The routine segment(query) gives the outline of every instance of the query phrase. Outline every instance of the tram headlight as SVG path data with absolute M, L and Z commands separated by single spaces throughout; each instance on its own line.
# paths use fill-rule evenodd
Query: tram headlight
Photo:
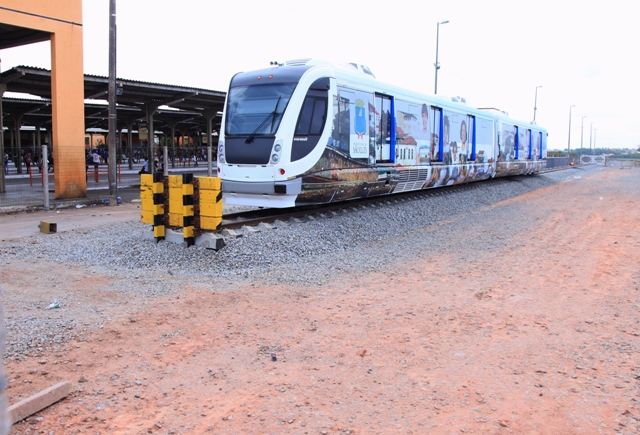
M 279 162 L 280 160 L 280 155 L 283 147 L 282 145 L 282 141 L 277 141 L 274 145 L 272 151 L 271 160 L 270 158 L 270 163 L 275 164 Z
M 218 160 L 219 162 L 224 164 L 225 163 L 224 150 L 224 143 L 223 141 L 219 141 L 218 146 Z

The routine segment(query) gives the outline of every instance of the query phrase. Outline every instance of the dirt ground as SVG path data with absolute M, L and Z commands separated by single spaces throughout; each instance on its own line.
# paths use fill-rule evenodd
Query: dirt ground
M 105 293 L 109 278 L 98 279 L 87 289 L 79 266 L 41 263 L 33 271 L 53 267 L 56 274 L 68 274 L 69 291 L 105 309 L 127 307 L 111 323 L 66 346 L 65 351 L 6 365 L 10 404 L 64 380 L 73 383 L 69 397 L 14 426 L 14 434 L 306 434 L 422 434 L 495 433 L 558 434 L 637 433 L 640 428 L 640 319 L 638 315 L 640 280 L 640 169 L 606 168 L 586 174 L 575 169 L 575 177 L 556 185 L 488 207 L 489 211 L 535 212 L 546 216 L 527 232 L 514 237 L 491 228 L 486 242 L 499 248 L 470 254 L 460 268 L 460 259 L 434 246 L 411 265 L 369 274 L 327 277 L 326 285 L 316 288 L 273 287 L 257 282 L 225 292 L 205 291 L 185 281 L 175 283 L 184 287 L 179 297 L 132 299 L 129 295 Z M 19 288 L 21 275 L 5 268 L 1 274 L 5 289 Z M 473 219 L 463 222 L 473 232 Z M 441 222 L 456 228 L 461 222 Z M 42 298 L 37 292 L 24 298 Z

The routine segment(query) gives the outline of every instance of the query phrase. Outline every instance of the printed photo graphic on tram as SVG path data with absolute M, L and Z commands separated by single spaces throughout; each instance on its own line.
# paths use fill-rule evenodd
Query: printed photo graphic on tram
M 478 181 L 494 177 L 537 173 L 546 166 L 547 131 L 534 123 L 512 119 L 503 111 L 491 108 L 481 109 L 470 106 L 461 98 L 419 93 L 378 81 L 368 70 L 356 64 L 338 64 L 310 59 L 303 59 L 235 75 L 230 83 L 218 147 L 218 169 L 226 204 L 278 207 L 326 203 Z

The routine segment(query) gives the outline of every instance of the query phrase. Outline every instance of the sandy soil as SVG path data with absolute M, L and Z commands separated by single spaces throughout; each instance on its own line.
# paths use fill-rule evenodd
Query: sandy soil
M 516 236 L 500 228 L 482 230 L 493 249 L 469 254 L 464 262 L 434 245 L 411 265 L 393 265 L 378 274 L 327 277 L 326 285 L 319 288 L 268 287 L 258 282 L 228 291 L 205 291 L 185 281 L 175 283 L 185 288 L 179 297 L 149 300 L 105 293 L 109 278 L 97 279 L 93 288 L 84 287 L 81 270 L 73 265 L 40 264 L 31 271 L 53 266 L 56 274 L 69 274 L 69 291 L 109 310 L 120 307 L 111 323 L 66 346 L 66 351 L 7 365 L 9 402 L 13 403 L 65 379 L 73 383 L 71 396 L 14 426 L 14 434 L 184 434 L 273 434 L 508 433 L 549 434 L 636 433 L 640 428 L 640 325 L 638 313 L 640 281 L 640 231 L 640 169 L 605 168 L 587 175 L 576 170 L 574 179 L 490 207 L 490 212 L 535 213 L 545 216 L 536 227 Z M 468 228 L 471 234 L 480 234 L 472 216 L 439 225 Z M 1 274 L 7 288 L 19 287 L 20 273 L 4 270 Z M 38 299 L 37 292 L 23 297 Z M 89 311 L 83 321 L 91 322 Z

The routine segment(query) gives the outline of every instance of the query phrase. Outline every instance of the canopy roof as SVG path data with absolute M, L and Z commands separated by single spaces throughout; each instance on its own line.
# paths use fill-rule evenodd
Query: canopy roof
M 140 124 L 147 123 L 147 114 L 153 114 L 154 130 L 168 131 L 173 127 L 179 133 L 207 132 L 207 120 L 211 118 L 213 131 L 219 130 L 226 92 L 130 80 L 118 78 L 116 81 L 118 129 L 137 128 Z M 6 126 L 22 115 L 22 125 L 43 126 L 51 123 L 51 71 L 34 67 L 18 66 L 0 73 L 0 83 L 6 84 L 8 92 L 27 94 L 24 98 L 3 98 L 3 118 Z M 107 103 L 109 80 L 107 76 L 84 75 L 85 114 L 85 128 L 97 128 L 108 129 L 108 107 Z

